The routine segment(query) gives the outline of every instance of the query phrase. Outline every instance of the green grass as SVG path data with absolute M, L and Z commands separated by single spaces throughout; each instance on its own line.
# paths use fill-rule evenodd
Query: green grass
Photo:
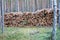
M 5 27 L 4 29 L 4 33 L 2 34 L 0 29 L 0 40 L 49 40 L 49 38 L 51 34 L 52 30 L 52 28 L 45 27 L 41 28 L 25 28 L 13 27 Z M 57 40 L 60 40 L 60 29 L 57 29 Z M 38 30 L 40 32 L 32 35 L 31 36 L 30 32 L 33 31 L 36 30 Z

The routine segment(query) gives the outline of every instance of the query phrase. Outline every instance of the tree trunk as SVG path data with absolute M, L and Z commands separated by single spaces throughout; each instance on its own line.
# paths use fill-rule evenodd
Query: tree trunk
M 49 4 L 50 2 L 49 8 L 53 8 L 53 0 L 50 0 Z
M 2 17 L 1 18 L 1 22 L 2 32 L 3 34 L 4 28 L 4 0 L 1 0 L 2 4 L 1 2 L 1 15 Z
M 18 12 L 18 0 L 15 0 L 15 11 Z
M 56 40 L 56 32 L 57 20 L 57 1 L 55 0 L 53 0 L 53 4 L 54 14 L 53 25 L 52 36 L 52 40 Z
M 37 0 L 35 0 L 35 12 L 37 9 Z
M 18 0 L 16 0 L 16 10 L 18 13 Z
M 58 20 L 59 24 L 59 29 L 60 27 L 60 0 L 59 1 L 59 22 Z
M 11 11 L 12 13 L 12 8 L 13 10 L 12 5 L 12 0 L 11 1 L 11 6 L 10 4 L 11 8 L 10 7 Z
M 1 26 L 1 0 L 0 1 L 0 28 Z

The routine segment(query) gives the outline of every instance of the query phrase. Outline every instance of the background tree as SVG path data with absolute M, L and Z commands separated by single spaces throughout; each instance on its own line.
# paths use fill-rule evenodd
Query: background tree
M 15 0 L 15 11 L 18 12 L 18 5 L 19 1 L 17 0 Z
M 37 0 L 35 0 L 35 12 L 37 9 Z
M 49 8 L 53 8 L 53 0 L 48 0 L 50 1 L 49 3 L 49 5 L 50 3 Z
M 1 0 L 1 22 L 2 32 L 3 34 L 4 28 L 4 0 Z
M 59 29 L 60 27 L 60 0 L 58 0 L 59 2 Z

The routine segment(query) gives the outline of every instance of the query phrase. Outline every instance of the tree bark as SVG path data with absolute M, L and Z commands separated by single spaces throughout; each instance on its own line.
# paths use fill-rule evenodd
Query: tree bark
M 53 7 L 54 13 L 53 24 L 52 36 L 52 40 L 56 40 L 56 32 L 57 20 L 57 0 L 53 0 Z
M 15 11 L 18 12 L 18 0 L 15 0 Z
M 37 0 L 35 0 L 35 12 L 37 9 Z
M 4 32 L 4 0 L 1 0 L 1 14 L 2 18 L 1 16 L 1 21 L 2 33 Z
M 50 0 L 50 3 L 49 8 L 53 8 L 53 0 Z
M 1 0 L 0 1 L 0 29 L 1 27 Z
M 60 27 L 60 0 L 59 1 L 59 22 L 58 20 L 59 24 L 59 29 Z

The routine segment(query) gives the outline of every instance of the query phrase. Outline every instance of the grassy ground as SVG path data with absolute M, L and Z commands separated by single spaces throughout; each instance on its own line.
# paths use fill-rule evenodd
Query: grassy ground
M 4 30 L 3 36 L 0 29 L 0 40 L 50 40 L 50 36 L 51 34 L 52 28 L 45 27 L 43 28 L 24 28 L 12 27 L 5 27 Z M 60 30 L 58 28 L 57 33 L 57 40 L 60 40 Z M 40 32 L 38 33 L 31 34 L 33 30 L 34 31 L 35 30 Z

